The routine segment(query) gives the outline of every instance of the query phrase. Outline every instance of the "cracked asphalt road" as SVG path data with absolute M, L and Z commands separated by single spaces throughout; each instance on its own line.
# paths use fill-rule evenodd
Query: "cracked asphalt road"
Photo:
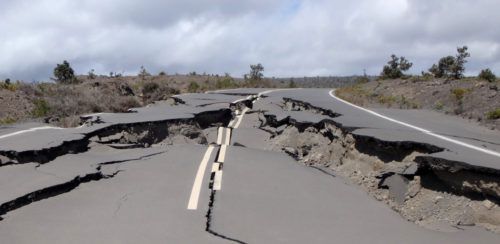
M 430 156 L 477 169 L 500 170 L 500 157 L 474 148 L 479 147 L 492 152 L 499 152 L 500 134 L 444 116 L 434 117 L 432 112 L 418 110 L 418 115 L 400 110 L 377 110 L 376 112 L 470 145 L 463 146 L 375 116 L 333 99 L 327 89 L 268 90 L 264 89 L 238 89 L 205 94 L 186 94 L 177 96 L 184 104 L 171 105 L 161 102 L 152 106 L 121 114 L 101 114 L 89 116 L 96 122 L 69 129 L 40 128 L 36 124 L 20 125 L 0 129 L 0 215 L 0 243 L 7 243 L 242 243 L 423 243 L 500 243 L 500 235 L 473 226 L 462 226 L 451 231 L 428 230 L 405 220 L 386 205 L 367 195 L 362 189 L 331 172 L 300 164 L 287 154 L 270 150 L 269 133 L 262 130 L 262 114 L 274 115 L 278 121 L 288 118 L 296 123 L 306 125 L 328 120 L 351 129 L 351 133 L 389 142 L 408 141 L 430 145 L 444 149 Z M 327 114 L 283 110 L 283 97 L 306 102 L 312 106 L 340 114 L 337 118 Z M 179 134 L 165 135 L 169 140 L 157 135 L 149 135 L 143 132 L 165 130 L 174 123 L 196 125 L 180 129 Z M 73 188 L 71 183 L 93 173 L 112 177 L 83 181 Z M 117 140 L 104 143 L 102 138 L 117 134 Z M 111 146 L 135 144 L 137 148 L 113 147 Z M 192 141 L 201 135 L 206 139 L 204 143 Z

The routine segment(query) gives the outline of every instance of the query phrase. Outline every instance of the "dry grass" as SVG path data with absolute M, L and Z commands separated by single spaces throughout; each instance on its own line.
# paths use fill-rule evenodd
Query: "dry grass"
M 0 110 L 0 124 L 6 124 L 27 121 L 44 121 L 58 126 L 69 127 L 79 126 L 80 121 L 79 116 L 83 114 L 103 112 L 112 112 L 116 113 L 127 112 L 130 108 L 144 106 L 153 102 L 168 99 L 171 95 L 187 92 L 203 92 L 209 90 L 243 87 L 274 87 L 269 80 L 251 81 L 245 81 L 228 76 L 208 75 L 167 75 L 163 73 L 157 76 L 149 75 L 116 77 L 100 76 L 77 76 L 79 83 L 66 85 L 51 83 L 26 83 L 18 82 L 9 84 L 0 82 L 0 98 L 3 106 Z
M 495 108 L 497 109 L 488 112 L 486 116 L 487 116 L 488 119 L 493 120 L 500 119 L 500 108 Z
M 342 99 L 361 106 L 365 105 L 370 95 L 368 91 L 363 88 L 362 84 L 356 84 L 356 85 L 339 88 L 335 90 L 335 95 Z

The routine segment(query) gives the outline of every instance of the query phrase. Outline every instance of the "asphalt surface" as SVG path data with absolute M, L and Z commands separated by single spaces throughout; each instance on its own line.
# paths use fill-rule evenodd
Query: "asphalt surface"
M 428 111 L 390 110 L 372 110 L 373 114 L 333 98 L 329 89 L 270 90 L 266 89 L 236 89 L 202 94 L 184 94 L 176 97 L 184 103 L 160 102 L 149 107 L 134 109 L 130 113 L 89 115 L 92 121 L 77 128 L 49 128 L 45 125 L 35 124 L 14 125 L 0 128 L 0 152 L 35 152 L 33 162 L 0 164 L 0 209 L 11 204 L 20 205 L 1 214 L 0 243 L 229 243 L 233 242 L 260 243 L 500 243 L 500 235 L 475 227 L 461 227 L 452 231 L 442 232 L 425 229 L 405 220 L 386 205 L 372 198 L 359 188 L 331 172 L 299 164 L 287 154 L 269 151 L 268 133 L 258 128 L 261 123 L 258 111 L 283 119 L 289 117 L 299 122 L 314 123 L 327 119 L 352 129 L 352 133 L 388 141 L 416 141 L 445 149 L 431 156 L 494 170 L 500 169 L 500 133 L 451 117 Z M 253 109 L 236 110 L 229 124 L 216 124 L 203 130 L 207 139 L 206 144 L 178 143 L 141 148 L 117 149 L 105 144 L 91 143 L 87 150 L 77 153 L 69 151 L 42 164 L 36 162 L 37 157 L 51 149 L 64 150 L 64 145 L 88 140 L 88 136 L 118 125 L 125 126 L 162 121 L 183 121 L 195 118 L 198 114 L 229 109 L 232 103 L 253 98 L 257 93 L 261 97 L 253 103 Z M 283 98 L 295 99 L 340 115 L 335 117 L 302 111 L 287 111 L 282 108 Z M 87 175 L 100 175 L 92 180 L 83 180 Z

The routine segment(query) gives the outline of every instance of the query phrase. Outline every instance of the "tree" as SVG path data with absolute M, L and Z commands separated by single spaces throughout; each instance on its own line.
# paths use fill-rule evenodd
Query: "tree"
M 447 56 L 440 59 L 437 65 L 435 63 L 429 70 L 429 72 L 433 74 L 436 78 L 451 77 L 452 73 L 452 68 L 455 64 L 456 61 L 454 56 Z
M 468 51 L 467 53 L 468 47 L 466 46 L 462 46 L 464 47 L 459 47 L 457 48 L 457 52 L 458 52 L 455 59 L 455 63 L 452 67 L 452 73 L 454 78 L 457 79 L 463 78 L 463 75 L 465 71 L 465 63 L 467 63 L 467 62 L 466 58 L 470 57 L 470 53 Z
M 62 84 L 69 84 L 76 83 L 77 81 L 74 71 L 71 67 L 68 61 L 64 60 L 62 64 L 57 64 L 53 71 L 55 78 L 56 81 Z
M 264 76 L 262 72 L 264 71 L 264 66 L 263 68 L 262 64 L 259 63 L 255 65 L 250 65 L 251 70 L 250 71 L 250 79 L 253 80 L 261 80 L 263 77 Z
M 91 79 L 95 79 L 96 77 L 96 75 L 94 69 L 91 69 L 88 73 L 88 78 Z
M 481 70 L 478 77 L 483 80 L 490 81 L 488 82 L 492 82 L 496 81 L 496 77 L 494 73 L 488 68 L 487 69 Z
M 297 88 L 297 84 L 295 82 L 293 78 L 291 78 L 288 85 L 289 88 Z
M 462 78 L 465 71 L 465 63 L 467 62 L 466 58 L 470 57 L 470 53 L 467 52 L 468 48 L 467 46 L 457 47 L 457 54 L 455 57 L 451 56 L 442 57 L 437 64 L 433 64 L 429 71 L 431 73 L 437 78 L 453 78 L 458 79 Z
M 143 79 L 147 76 L 148 76 L 152 75 L 146 70 L 144 66 L 141 66 L 140 69 L 138 76 L 142 78 Z
M 395 56 L 397 55 L 392 54 L 391 56 L 391 60 L 388 61 L 387 65 L 384 66 L 381 75 L 383 79 L 395 79 L 404 77 L 404 73 L 402 72 L 409 70 L 412 66 L 413 64 L 406 59 L 406 58 L 402 56 L 400 57 Z

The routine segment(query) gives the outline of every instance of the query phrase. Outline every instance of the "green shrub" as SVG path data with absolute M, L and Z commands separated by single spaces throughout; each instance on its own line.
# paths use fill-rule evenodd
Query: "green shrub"
M 222 89 L 233 88 L 237 86 L 234 82 L 233 78 L 229 77 L 225 77 L 216 81 L 216 89 Z
M 142 93 L 145 94 L 149 94 L 155 92 L 157 89 L 158 91 L 159 85 L 157 83 L 153 82 L 149 82 L 145 84 L 144 85 L 142 89 Z
M 390 96 L 380 95 L 378 98 L 378 102 L 381 104 L 386 104 L 390 107 L 394 103 L 398 100 L 397 99 L 395 96 Z
M 434 105 L 434 109 L 438 110 L 442 110 L 444 108 L 444 104 L 440 101 L 437 101 Z
M 4 82 L 0 83 L 0 88 L 3 89 L 4 89 L 14 92 L 18 89 L 19 85 L 19 83 L 12 84 L 9 79 Z
M 43 117 L 47 115 L 51 110 L 49 105 L 46 100 L 42 99 L 37 99 L 33 101 L 34 106 L 35 106 L 33 110 L 32 111 L 32 115 L 35 117 Z
M 462 100 L 464 96 L 468 91 L 467 89 L 459 88 L 454 88 L 456 89 L 452 89 L 452 91 L 451 91 L 453 95 L 454 95 L 457 100 Z
M 197 82 L 193 81 L 191 81 L 188 87 L 188 92 L 192 93 L 196 93 L 200 88 L 199 84 Z
M 9 117 L 1 119 L 0 120 L 0 125 L 12 124 L 16 122 L 17 122 L 17 120 L 13 118 Z
M 500 108 L 496 108 L 496 109 L 491 111 L 486 114 L 488 120 L 489 119 L 493 120 L 500 119 Z
M 496 77 L 494 73 L 488 68 L 486 69 L 484 69 L 480 72 L 478 77 L 483 80 L 489 81 L 490 82 L 494 82 L 496 81 Z

